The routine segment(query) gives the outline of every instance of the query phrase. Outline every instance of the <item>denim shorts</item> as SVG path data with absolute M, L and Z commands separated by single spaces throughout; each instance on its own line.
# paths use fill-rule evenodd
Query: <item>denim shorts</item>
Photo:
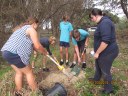
M 60 46 L 66 47 L 64 48 L 70 47 L 69 43 L 68 42 L 60 41 Z
M 22 62 L 22 61 L 19 55 L 18 54 L 14 54 L 8 51 L 2 51 L 2 57 L 10 64 L 14 65 L 19 68 L 23 68 L 27 66 Z

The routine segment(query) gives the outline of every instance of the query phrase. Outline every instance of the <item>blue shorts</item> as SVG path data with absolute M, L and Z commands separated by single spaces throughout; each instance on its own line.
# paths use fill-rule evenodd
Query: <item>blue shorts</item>
M 20 56 L 18 54 L 14 54 L 8 51 L 3 51 L 2 53 L 2 57 L 10 64 L 14 65 L 19 68 L 23 68 L 27 66 L 21 61 L 21 60 Z
M 65 48 L 70 47 L 69 43 L 68 42 L 60 41 L 60 46 L 65 47 Z

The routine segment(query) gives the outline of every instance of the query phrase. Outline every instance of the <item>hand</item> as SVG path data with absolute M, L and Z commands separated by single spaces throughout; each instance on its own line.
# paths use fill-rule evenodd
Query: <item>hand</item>
M 57 58 L 53 56 L 53 58 L 56 62 L 57 60 Z
M 81 58 L 79 56 L 78 58 L 78 62 L 80 65 L 81 61 Z
M 49 53 L 45 50 L 43 54 L 44 55 L 49 55 Z
M 86 48 L 88 45 L 86 42 L 84 47 Z
M 98 59 L 99 55 L 98 53 L 95 53 L 94 56 L 95 59 Z

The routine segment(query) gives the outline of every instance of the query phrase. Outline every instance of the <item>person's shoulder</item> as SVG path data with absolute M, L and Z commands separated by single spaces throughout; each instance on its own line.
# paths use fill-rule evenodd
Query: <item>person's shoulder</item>
M 71 25 L 72 25 L 72 23 L 68 21 L 66 22 Z
M 83 29 L 78 29 L 78 31 L 86 31 Z
M 64 22 L 65 21 L 60 21 L 60 24 L 63 24 Z
M 108 23 L 112 22 L 110 18 L 108 16 L 104 16 L 102 22 L 103 23 Z
M 86 33 L 84 32 L 88 33 L 89 33 L 89 32 L 83 29 L 78 29 L 79 32 L 83 32 Z
M 30 25 L 26 25 L 21 28 L 26 29 L 26 31 L 31 33 L 32 32 L 36 32 L 36 30 L 32 27 Z
M 48 37 L 40 37 L 40 40 L 48 40 Z

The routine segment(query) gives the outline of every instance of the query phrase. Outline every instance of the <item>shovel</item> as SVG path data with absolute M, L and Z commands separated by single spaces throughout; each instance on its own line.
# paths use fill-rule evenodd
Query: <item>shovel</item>
M 58 61 L 53 59 L 50 55 L 45 55 L 56 64 L 59 70 L 61 70 L 68 78 L 72 78 L 73 75 L 67 72 L 65 68 L 63 67 L 65 66 L 60 65 Z
M 71 71 L 74 76 L 78 76 L 80 72 L 80 69 L 79 64 L 75 65 L 71 70 Z M 81 59 L 86 49 L 86 47 L 84 47 L 84 49 L 81 55 Z

